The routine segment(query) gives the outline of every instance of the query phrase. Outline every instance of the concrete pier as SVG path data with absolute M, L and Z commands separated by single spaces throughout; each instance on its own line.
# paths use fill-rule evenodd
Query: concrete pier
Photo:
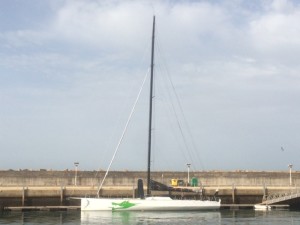
M 37 171 L 31 171 L 27 170 L 15 171 L 12 170 L 8 171 L 0 171 L 0 208 L 14 207 L 57 206 L 63 207 L 68 206 L 79 206 L 79 201 L 70 199 L 70 198 L 75 197 L 96 196 L 98 185 L 104 175 L 104 171 L 100 172 L 92 171 L 78 171 L 76 179 L 75 176 L 75 171 L 49 171 L 45 170 Z M 222 200 L 222 204 L 227 205 L 252 205 L 260 203 L 270 195 L 276 193 L 287 193 L 298 189 L 300 178 L 300 172 L 292 172 L 292 186 L 289 185 L 290 179 L 288 171 L 281 172 L 233 171 L 224 172 L 220 171 L 199 171 L 197 172 L 190 172 L 190 177 L 197 177 L 199 182 L 197 187 L 187 187 L 195 190 L 195 193 L 170 192 L 176 198 L 193 198 L 212 197 L 218 190 L 218 195 Z M 132 197 L 135 195 L 136 183 L 139 178 L 146 180 L 146 172 L 112 171 L 109 175 L 100 194 L 105 197 Z M 151 174 L 153 179 L 165 184 L 169 185 L 172 178 L 187 180 L 187 172 L 180 172 L 158 171 Z M 168 193 L 154 191 L 153 195 L 165 195 Z

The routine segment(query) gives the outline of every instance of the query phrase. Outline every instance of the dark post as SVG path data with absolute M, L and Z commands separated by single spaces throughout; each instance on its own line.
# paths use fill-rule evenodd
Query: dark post
M 66 189 L 62 186 L 61 185 L 60 196 L 60 201 L 61 207 L 63 205 L 64 201 L 64 189 Z
M 22 206 L 25 206 L 26 190 L 27 188 L 23 186 L 22 193 Z
M 232 203 L 235 204 L 235 198 L 236 192 L 236 188 L 234 184 L 232 184 Z

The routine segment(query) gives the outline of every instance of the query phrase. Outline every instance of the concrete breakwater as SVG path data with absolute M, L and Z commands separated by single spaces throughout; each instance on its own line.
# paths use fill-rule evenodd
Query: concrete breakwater
M 49 171 L 45 170 L 35 171 L 24 170 L 16 171 L 11 170 L 9 171 L 0 171 L 0 207 L 29 205 L 27 206 L 44 205 L 78 205 L 80 201 L 68 199 L 72 197 L 96 196 L 98 185 L 104 176 L 104 171 L 99 172 L 93 171 L 79 171 L 77 172 L 68 170 L 64 171 Z M 292 190 L 296 190 L 300 183 L 300 172 L 273 172 L 241 171 L 196 171 L 189 174 L 190 178 L 195 177 L 199 181 L 197 187 L 190 187 L 196 191 L 193 195 L 180 192 L 172 192 L 171 194 L 177 198 L 191 198 L 212 197 L 218 189 L 218 195 L 224 204 L 252 204 L 259 203 L 270 194 L 284 192 L 289 192 Z M 137 171 L 112 171 L 107 178 L 101 191 L 102 196 L 107 197 L 131 197 L 135 195 L 136 183 L 139 178 L 146 180 L 146 173 Z M 152 179 L 165 184 L 170 185 L 170 180 L 175 178 L 187 181 L 187 172 L 156 171 L 152 173 Z M 157 191 L 152 194 L 161 195 L 169 194 Z

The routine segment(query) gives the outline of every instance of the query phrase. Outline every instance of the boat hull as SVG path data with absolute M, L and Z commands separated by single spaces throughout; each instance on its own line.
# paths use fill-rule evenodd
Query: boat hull
M 254 204 L 254 209 L 257 210 L 271 210 L 271 206 L 267 205 L 256 204 L 255 206 Z
M 81 211 L 189 211 L 208 210 L 212 210 L 219 209 L 221 202 L 217 201 L 204 200 L 206 201 L 198 200 L 173 200 L 168 197 L 149 197 L 145 199 L 121 199 L 93 198 L 81 198 Z

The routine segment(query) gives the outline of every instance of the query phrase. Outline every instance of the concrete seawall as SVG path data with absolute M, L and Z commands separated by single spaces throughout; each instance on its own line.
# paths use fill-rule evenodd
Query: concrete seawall
M 39 206 L 44 205 L 48 206 L 55 205 L 79 205 L 79 201 L 68 199 L 71 197 L 95 196 L 99 183 L 103 177 L 105 172 L 85 171 L 78 171 L 76 179 L 77 184 L 75 187 L 75 171 L 45 171 L 47 170 L 35 171 L 24 170 L 20 171 L 0 171 L 0 207 L 17 206 Z M 292 186 L 290 186 L 290 176 L 289 172 L 228 171 L 201 171 L 190 173 L 190 177 L 196 177 L 199 181 L 198 187 L 193 187 L 199 194 L 190 195 L 172 191 L 172 195 L 178 198 L 191 198 L 201 197 L 200 193 L 208 197 L 213 196 L 217 189 L 219 192 L 219 196 L 224 204 L 252 204 L 259 203 L 268 195 L 273 193 L 288 192 L 298 189 L 300 182 L 300 172 L 292 172 Z M 111 171 L 101 192 L 102 196 L 109 197 L 131 197 L 135 195 L 137 179 L 141 178 L 146 180 L 146 173 L 135 171 Z M 187 180 L 187 172 L 180 172 L 158 171 L 152 173 L 152 179 L 165 184 L 170 185 L 170 180 L 175 178 Z M 165 194 L 167 193 L 153 192 L 157 195 Z
M 206 186 L 230 186 L 234 185 L 241 186 L 289 186 L 290 182 L 290 175 L 288 171 L 281 172 L 249 171 L 200 171 L 196 172 L 190 172 L 190 177 L 195 177 L 199 179 L 199 185 Z M 67 171 L 47 171 L 43 170 L 39 171 L 33 171 L 25 170 L 15 171 L 9 170 L 11 171 L 0 171 L 0 186 L 65 186 L 74 185 L 75 181 L 75 171 L 65 170 Z M 117 185 L 124 186 L 132 186 L 136 184 L 137 179 L 142 178 L 146 179 L 146 172 L 132 171 L 113 171 L 109 173 L 104 185 L 111 186 Z M 103 171 L 99 172 L 93 171 L 78 171 L 77 176 L 77 185 L 86 186 L 97 186 L 104 176 L 105 172 Z M 152 179 L 156 180 L 162 183 L 169 184 L 171 179 L 175 178 L 187 180 L 187 172 L 156 171 L 152 173 Z M 292 186 L 300 186 L 300 172 L 292 172 Z

